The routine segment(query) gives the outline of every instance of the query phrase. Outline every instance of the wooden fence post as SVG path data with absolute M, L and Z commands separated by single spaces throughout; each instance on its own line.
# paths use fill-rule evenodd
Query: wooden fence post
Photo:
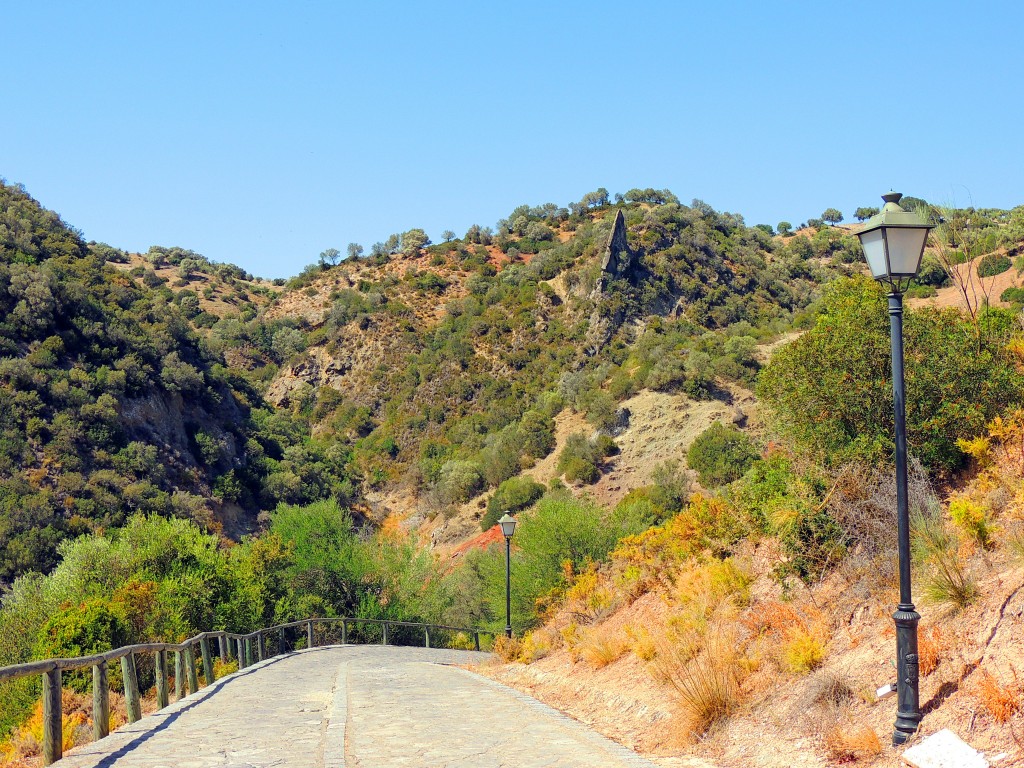
M 189 695 L 198 692 L 199 688 L 194 649 L 192 644 L 187 644 L 185 651 L 185 661 Z
M 480 642 L 479 631 L 474 632 L 474 643 L 476 651 L 480 651 Z
M 93 679 L 93 706 L 94 740 L 105 738 L 109 733 L 109 703 L 108 670 L 107 661 L 101 661 L 92 667 Z
M 430 642 L 430 637 L 429 626 L 424 626 L 425 640 L 425 647 L 429 649 L 431 647 Z
M 224 634 L 220 634 L 218 637 L 218 656 L 222 662 L 226 662 L 228 659 L 228 643 L 226 642 L 226 638 Z
M 164 648 L 156 651 L 155 655 L 156 677 L 157 705 L 159 710 L 169 705 L 168 683 L 167 656 Z
M 308 620 L 306 630 L 307 628 L 307 648 L 311 648 L 315 646 L 314 645 L 313 622 Z
M 382 625 L 383 629 L 382 642 L 383 646 L 388 644 L 388 625 L 385 621 Z
M 62 693 L 61 670 L 57 668 L 43 674 L 43 756 L 45 765 L 49 765 L 62 758 Z
M 343 619 L 342 622 L 342 644 L 344 645 L 348 643 L 347 634 L 347 620 Z
M 279 631 L 278 642 L 278 655 L 282 655 L 286 653 L 286 647 L 285 634 L 286 630 L 283 626 Z
M 215 680 L 215 675 L 209 639 L 204 636 L 200 641 L 203 669 L 206 685 L 211 685 Z
M 266 643 L 264 632 L 262 630 L 257 633 L 257 650 L 258 660 L 261 662 L 267 658 Z
M 137 722 L 141 717 L 141 706 L 134 653 L 129 651 L 125 656 L 121 657 L 121 667 L 124 680 L 124 694 L 129 723 Z
M 182 699 L 185 691 L 184 687 L 185 683 L 185 673 L 184 654 L 182 650 L 175 650 L 174 654 L 175 670 L 175 695 L 176 701 Z

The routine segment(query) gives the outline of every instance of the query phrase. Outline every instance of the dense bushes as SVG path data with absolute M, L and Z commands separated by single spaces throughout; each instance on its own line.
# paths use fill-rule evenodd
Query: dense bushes
M 600 476 L 600 466 L 604 458 L 612 454 L 616 449 L 614 441 L 606 435 L 599 435 L 594 438 L 587 438 L 583 433 L 576 433 L 569 436 L 558 458 L 557 468 L 559 473 L 563 475 L 568 482 L 589 484 L 595 482 Z
M 692 442 L 687 454 L 687 462 L 690 468 L 697 472 L 699 481 L 708 489 L 729 483 L 741 477 L 758 457 L 758 453 L 748 436 L 742 432 L 719 422 L 715 422 Z
M 490 529 L 505 512 L 516 512 L 530 506 L 544 494 L 545 487 L 528 476 L 512 477 L 502 482 L 498 487 L 488 503 L 486 512 L 479 523 L 484 531 Z
M 273 623 L 311 616 L 354 616 L 440 622 L 452 603 L 451 586 L 439 573 L 430 553 L 417 550 L 415 542 L 394 532 L 374 536 L 360 535 L 348 513 L 332 501 L 304 507 L 282 505 L 270 515 L 269 531 L 229 549 L 222 548 L 217 536 L 206 534 L 189 521 L 135 516 L 123 528 L 104 537 L 92 535 L 60 544 L 62 560 L 50 576 L 31 575 L 18 579 L 0 604 L 0 666 L 37 658 L 80 655 L 137 642 L 160 640 L 174 642 L 205 629 L 248 631 Z M 0 733 L 17 723 L 35 696 L 34 680 L 0 687 L 5 703 L 0 720 Z
M 870 463 L 891 455 L 893 424 L 890 372 L 890 345 L 886 301 L 880 286 L 864 278 L 835 282 L 827 292 L 821 313 L 813 329 L 777 352 L 762 374 L 757 389 L 771 409 L 777 431 L 830 465 L 856 459 Z M 964 458 L 955 441 L 977 434 L 987 421 L 1024 396 L 1024 387 L 1005 344 L 1013 333 L 1012 315 L 997 309 L 988 310 L 982 319 L 980 337 L 976 337 L 974 327 L 955 309 L 906 310 L 905 327 L 908 442 L 911 453 L 933 470 L 956 468 Z
M 1012 265 L 1011 259 L 1006 254 L 990 254 L 981 258 L 977 265 L 977 275 L 982 278 L 992 277 L 1002 273 L 1010 269 Z
M 569 584 L 573 576 L 586 570 L 589 564 L 604 560 L 622 537 L 638 533 L 652 524 L 653 518 L 640 509 L 629 506 L 612 510 L 604 509 L 591 502 L 576 499 L 566 492 L 555 492 L 544 497 L 531 509 L 520 514 L 514 542 L 512 566 L 516 585 L 513 595 L 513 624 L 518 631 L 534 625 L 543 614 L 544 606 L 552 603 Z M 469 556 L 460 577 L 470 580 L 482 603 L 476 610 L 481 618 L 504 624 L 504 547 L 495 547 L 485 552 L 474 552 Z

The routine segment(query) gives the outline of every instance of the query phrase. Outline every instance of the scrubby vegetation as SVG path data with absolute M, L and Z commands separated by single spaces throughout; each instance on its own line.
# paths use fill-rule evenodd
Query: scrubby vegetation
M 668 190 L 594 191 L 571 205 L 519 206 L 492 229 L 473 225 L 461 239 L 448 231 L 436 245 L 416 227 L 343 257 L 333 248 L 282 287 L 184 249 L 155 247 L 142 256 L 83 239 L 15 185 L 0 184 L 0 528 L 0 665 L 48 655 L 76 655 L 145 639 L 178 639 L 205 628 L 240 630 L 306 616 L 344 615 L 502 628 L 504 624 L 504 548 L 469 549 L 447 562 L 405 526 L 423 522 L 436 535 L 451 518 L 488 530 L 506 510 L 520 519 L 513 547 L 515 640 L 495 646 L 506 659 L 531 663 L 562 652 L 596 670 L 635 657 L 676 697 L 694 739 L 724 727 L 780 678 L 815 689 L 806 707 L 823 715 L 816 737 L 833 759 L 846 761 L 878 753 L 878 735 L 864 721 L 851 684 L 832 675 L 828 660 L 845 627 L 829 607 L 829 589 L 876 595 L 893 575 L 892 415 L 888 325 L 883 291 L 860 274 L 861 250 L 832 208 L 815 227 L 755 226 L 696 200 L 685 206 Z M 981 582 L 997 557 L 1021 557 L 1019 456 L 1024 345 L 1018 315 L 965 283 L 1007 273 L 1024 240 L 1023 211 L 941 211 L 918 199 L 923 214 L 940 222 L 914 295 L 957 290 L 968 310 L 908 305 L 905 319 L 917 589 L 938 612 L 968 616 L 984 598 Z M 718 409 L 694 442 L 619 491 L 609 481 L 640 393 Z M 993 719 L 1014 718 L 1015 677 L 992 675 L 972 689 Z M 31 680 L 6 686 L 3 731 L 20 724 L 37 692 Z M 599 267 L 620 210 L 629 246 L 607 273 Z M 936 632 L 922 636 L 922 675 L 932 674 L 948 641 Z M 408 520 L 388 515 L 391 495 L 411 500 Z M 751 424 L 734 399 L 759 397 Z M 648 619 L 647 596 L 656 595 L 668 613 Z M 767 353 L 784 332 L 792 340 Z

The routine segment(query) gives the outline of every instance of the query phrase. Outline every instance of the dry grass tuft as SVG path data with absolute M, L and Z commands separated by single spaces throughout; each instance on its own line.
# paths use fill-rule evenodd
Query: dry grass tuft
M 493 648 L 493 652 L 500 658 L 507 663 L 518 660 L 522 649 L 521 641 L 516 637 L 509 638 L 504 635 L 498 635 L 495 639 Z
M 845 762 L 877 756 L 882 752 L 882 746 L 877 734 L 871 726 L 861 723 L 845 724 L 837 722 L 828 727 L 823 734 L 825 747 L 831 758 L 839 762 Z
M 915 516 L 912 522 L 914 535 L 912 540 L 915 558 L 925 569 L 924 588 L 925 598 L 933 604 L 944 607 L 947 614 L 955 614 L 972 604 L 980 594 L 979 587 L 962 562 L 957 537 L 947 530 L 939 514 L 933 510 Z
M 641 626 L 630 625 L 625 628 L 625 632 L 629 642 L 629 650 L 642 661 L 649 661 L 653 660 L 657 652 L 656 644 L 651 634 L 646 628 Z
M 792 673 L 801 674 L 814 670 L 821 665 L 825 656 L 825 647 L 828 641 L 828 629 L 825 619 L 817 610 L 808 607 L 803 614 L 790 604 L 775 602 L 766 602 L 748 613 L 743 620 L 744 625 L 756 636 L 764 638 L 776 649 L 772 654 L 781 668 Z
M 740 683 L 743 670 L 733 637 L 720 631 L 706 636 L 699 652 L 694 655 L 687 649 L 674 644 L 660 648 L 654 662 L 655 675 L 673 687 L 684 718 L 684 728 L 688 737 L 703 735 L 737 711 L 740 704 Z
M 519 660 L 528 664 L 542 659 L 561 646 L 562 639 L 560 634 L 553 630 L 546 627 L 541 627 L 527 634 L 523 639 L 519 655 Z
M 1005 541 L 1011 557 L 1017 564 L 1024 564 L 1024 525 L 1018 525 L 1007 531 Z
M 604 628 L 597 628 L 583 633 L 577 648 L 579 655 L 593 667 L 597 669 L 602 668 L 615 661 L 627 651 L 627 645 L 625 641 L 619 634 Z
M 1021 708 L 1024 695 L 1024 688 L 1015 669 L 1011 667 L 1010 677 L 1012 681 L 1001 680 L 986 670 L 981 671 L 972 693 L 974 697 L 985 711 L 999 724 L 1006 724 Z
M 821 673 L 809 684 L 809 695 L 812 703 L 831 708 L 837 708 L 853 700 L 854 696 L 854 690 L 847 675 L 838 672 L 830 671 Z
M 919 646 L 918 650 L 919 660 L 919 671 L 922 676 L 930 675 L 938 666 L 941 653 L 944 647 L 941 629 L 937 626 L 932 626 L 926 630 L 922 630 L 919 636 Z

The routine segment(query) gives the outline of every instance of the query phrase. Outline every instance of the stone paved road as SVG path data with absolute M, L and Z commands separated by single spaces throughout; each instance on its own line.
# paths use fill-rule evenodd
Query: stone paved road
M 77 749 L 54 765 L 64 768 L 256 768 L 279 766 L 302 768 L 528 768 L 650 768 L 651 763 L 541 703 L 497 683 L 450 665 L 476 663 L 487 656 L 471 652 L 373 646 L 330 646 L 274 658 L 230 676 L 95 743 Z

